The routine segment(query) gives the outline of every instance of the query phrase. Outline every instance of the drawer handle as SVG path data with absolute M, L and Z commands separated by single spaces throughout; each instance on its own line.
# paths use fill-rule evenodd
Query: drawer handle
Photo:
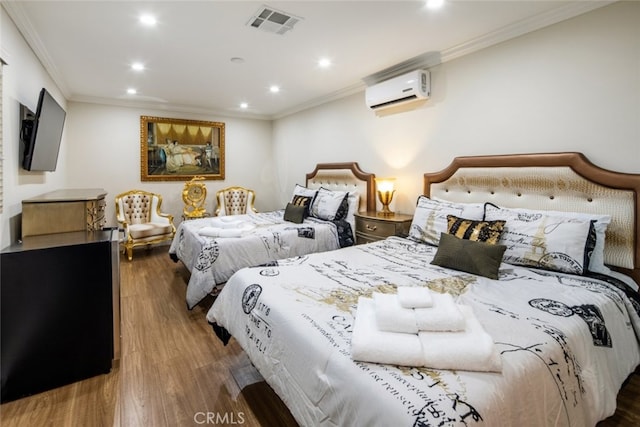
M 377 226 L 373 225 L 375 226 L 370 226 L 369 224 L 365 224 L 367 225 L 365 226 L 368 231 L 375 231 L 377 228 Z

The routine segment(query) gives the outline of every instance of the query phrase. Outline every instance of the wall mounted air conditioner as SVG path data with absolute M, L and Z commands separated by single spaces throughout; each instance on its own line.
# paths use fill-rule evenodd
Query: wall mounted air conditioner
M 365 96 L 367 106 L 373 110 L 380 110 L 386 108 L 400 105 L 419 100 L 425 100 L 429 98 L 430 92 L 430 75 L 429 71 L 423 70 L 416 70 L 373 85 L 366 88 Z

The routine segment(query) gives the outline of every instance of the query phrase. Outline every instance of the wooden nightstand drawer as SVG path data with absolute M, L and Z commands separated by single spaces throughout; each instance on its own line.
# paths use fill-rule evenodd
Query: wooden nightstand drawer
M 387 217 L 377 216 L 376 212 L 360 212 L 355 214 L 356 232 L 356 243 L 359 244 L 367 243 L 379 240 L 384 239 L 390 236 L 399 236 L 408 234 L 412 219 L 412 215 L 397 214 Z
M 367 218 L 362 218 L 356 217 L 356 228 L 357 230 L 370 235 L 382 237 L 387 237 L 395 234 L 396 230 L 396 224 Z

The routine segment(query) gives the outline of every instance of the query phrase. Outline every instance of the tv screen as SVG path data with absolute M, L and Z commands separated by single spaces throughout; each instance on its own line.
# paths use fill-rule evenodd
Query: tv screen
M 24 146 L 23 168 L 30 171 L 55 171 L 61 142 L 62 133 L 66 115 L 65 111 L 55 100 L 44 87 L 40 93 L 35 115 L 23 120 L 22 127 L 22 135 Z

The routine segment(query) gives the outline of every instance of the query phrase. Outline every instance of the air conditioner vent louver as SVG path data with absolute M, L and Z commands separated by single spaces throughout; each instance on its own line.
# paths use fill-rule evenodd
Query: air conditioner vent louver
M 291 30 L 302 18 L 294 16 L 285 12 L 263 5 L 250 19 L 247 23 L 249 26 L 268 32 L 282 35 Z

